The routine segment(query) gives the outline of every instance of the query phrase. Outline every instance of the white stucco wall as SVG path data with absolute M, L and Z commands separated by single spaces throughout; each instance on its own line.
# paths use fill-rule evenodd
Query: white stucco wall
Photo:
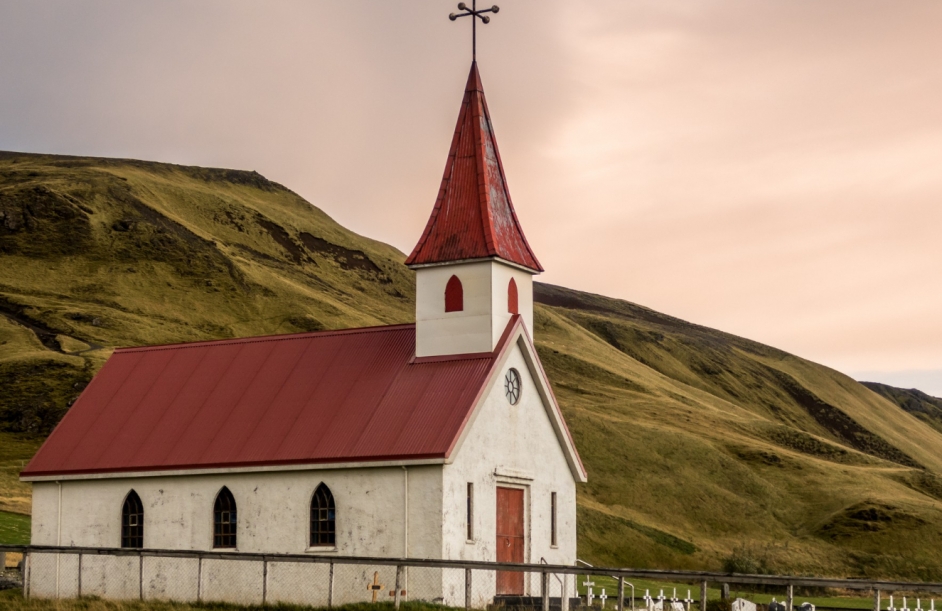
M 119 547 L 121 511 L 125 497 L 132 488 L 138 493 L 144 506 L 144 544 L 146 548 L 212 550 L 213 505 L 220 488 L 227 486 L 236 500 L 238 509 L 238 552 L 308 553 L 311 494 L 323 481 L 332 491 L 337 509 L 337 555 L 438 558 L 441 548 L 441 465 L 408 467 L 408 550 L 405 539 L 405 472 L 402 467 L 221 474 L 80 480 L 61 482 L 61 540 L 56 530 L 59 523 L 59 483 L 37 481 L 33 486 L 32 544 L 95 547 Z
M 572 565 L 576 558 L 576 501 L 575 480 L 557 438 L 519 344 L 515 344 L 476 416 L 453 462 L 445 466 L 443 482 L 443 557 L 467 560 L 496 561 L 496 490 L 498 486 L 523 488 L 526 542 L 525 562 L 539 563 L 542 557 L 547 563 Z M 504 392 L 504 375 L 509 368 L 517 369 L 522 379 L 522 392 L 518 405 L 510 405 Z M 467 485 L 474 483 L 474 540 L 469 542 L 466 536 L 466 511 Z M 550 508 L 552 491 L 557 493 L 557 546 L 551 546 Z M 494 595 L 494 583 L 474 587 L 475 598 L 481 600 Z M 540 591 L 537 575 L 527 583 L 528 594 L 537 595 Z M 551 582 L 551 594 L 559 597 L 559 583 L 554 578 Z M 463 603 L 462 590 L 458 598 L 446 598 L 446 605 Z M 574 593 L 574 586 L 569 582 L 568 593 Z
M 512 316 L 508 311 L 508 288 L 511 277 L 515 280 L 518 290 L 518 310 L 531 334 L 533 327 L 533 299 L 532 274 L 494 260 L 473 263 L 451 264 L 416 269 L 417 294 L 416 307 L 417 339 L 416 355 L 420 357 L 470 353 L 491 352 L 495 347 Z M 463 288 L 464 310 L 457 312 L 445 312 L 445 288 L 452 275 L 458 276 Z

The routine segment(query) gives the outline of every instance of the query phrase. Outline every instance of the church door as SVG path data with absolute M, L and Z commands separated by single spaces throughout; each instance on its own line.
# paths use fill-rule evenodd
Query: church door
M 505 562 L 520 563 L 524 562 L 525 537 L 524 532 L 524 491 L 520 489 L 497 487 L 497 562 Z M 497 595 L 524 595 L 524 573 L 513 571 L 497 571 Z

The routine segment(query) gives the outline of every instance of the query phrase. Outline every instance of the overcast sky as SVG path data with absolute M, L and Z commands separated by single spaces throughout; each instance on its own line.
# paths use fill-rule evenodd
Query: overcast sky
M 499 0 L 502 8 L 489 25 L 479 27 L 479 64 L 514 203 L 531 245 L 545 267 L 544 281 L 630 300 L 679 317 L 770 344 L 862 378 L 942 393 L 942 2 L 843 0 L 567 0 Z M 455 3 L 438 0 L 392 1 L 42 1 L 0 0 L 0 150 L 134 158 L 255 170 L 301 194 L 347 227 L 410 252 L 434 204 L 470 61 L 470 23 L 446 19 Z

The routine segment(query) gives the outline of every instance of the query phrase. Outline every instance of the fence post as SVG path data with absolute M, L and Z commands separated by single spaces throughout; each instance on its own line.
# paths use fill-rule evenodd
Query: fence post
M 625 611 L 624 603 L 624 599 L 625 581 L 624 577 L 619 577 L 618 596 L 618 611 Z
M 0 573 L 3 573 L 5 571 L 6 563 L 6 552 L 0 551 Z
M 396 568 L 395 587 L 394 606 L 397 611 L 400 608 L 401 598 L 402 578 L 403 566 L 398 564 Z
M 144 595 L 143 572 L 143 549 L 139 553 L 139 598 L 142 602 L 144 599 Z
M 200 555 L 198 558 L 198 573 L 197 578 L 198 582 L 197 587 L 197 602 L 202 602 L 202 561 L 203 557 Z
M 31 563 L 31 554 L 27 550 L 24 554 L 22 567 L 24 583 L 24 599 L 29 600 L 30 596 Z
M 708 584 L 704 579 L 701 583 L 700 601 L 701 611 L 707 611 L 707 600 L 708 592 L 707 588 Z
M 542 607 L 542 611 L 550 611 L 549 598 L 549 586 L 548 573 L 544 570 L 541 574 L 541 589 Z
M 786 611 L 793 611 L 794 591 L 793 585 L 789 584 L 787 587 Z
M 263 606 L 267 604 L 267 596 L 268 574 L 268 563 L 267 558 L 263 558 L 263 581 L 262 602 Z
M 466 611 L 470 611 L 471 607 L 472 597 L 472 573 L 471 569 L 465 569 L 465 607 Z
M 78 598 L 82 598 L 82 574 L 83 554 L 79 552 L 78 557 L 78 577 L 77 582 L 78 594 Z
M 569 605 L 570 601 L 569 600 L 568 585 L 570 578 L 576 579 L 575 575 L 563 574 L 561 586 L 561 611 L 569 611 L 570 609 Z
M 331 608 L 333 605 L 334 581 L 334 563 L 330 561 L 329 566 L 329 572 L 328 595 L 328 608 Z
M 881 592 L 878 588 L 874 593 L 874 611 L 880 611 L 881 603 Z

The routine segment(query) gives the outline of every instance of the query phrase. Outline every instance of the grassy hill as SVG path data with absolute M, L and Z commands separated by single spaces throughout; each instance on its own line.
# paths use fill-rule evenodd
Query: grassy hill
M 538 283 L 534 336 L 591 478 L 579 493 L 579 555 L 590 562 L 655 567 L 699 567 L 942 580 L 942 453 L 942 431 L 932 410 L 909 409 L 890 394 L 875 392 L 837 372 L 760 344 L 682 321 L 630 303 Z M 289 190 L 254 173 L 132 161 L 2 153 L 0 157 L 0 388 L 0 510 L 27 513 L 29 492 L 14 476 L 115 346 L 146 344 L 412 321 L 414 278 L 397 249 L 349 232 Z

